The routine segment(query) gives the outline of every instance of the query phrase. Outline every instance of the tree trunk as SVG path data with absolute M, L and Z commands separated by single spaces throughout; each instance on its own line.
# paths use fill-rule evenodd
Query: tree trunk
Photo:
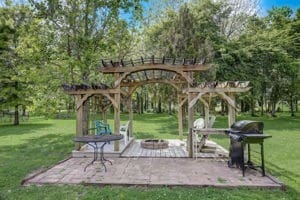
M 187 106 L 184 104 L 182 108 L 182 112 L 183 122 L 183 127 L 187 127 L 187 120 L 186 116 L 187 110 Z
M 226 114 L 225 107 L 226 107 L 224 102 L 225 101 L 221 100 L 221 115 L 223 116 L 225 112 Z M 204 111 L 204 108 L 203 109 Z M 204 112 L 203 111 L 203 113 L 204 113 Z
M 294 117 L 295 115 L 294 108 L 293 95 L 290 95 L 290 108 L 291 116 Z
M 144 99 L 143 101 L 143 97 L 144 96 L 140 95 L 140 113 L 143 114 L 144 112 L 144 105 L 143 107 L 144 101 L 143 103 Z
M 272 117 L 276 117 L 276 114 L 275 116 L 276 112 L 276 103 L 277 102 L 273 101 L 271 103 L 271 113 Z
M 249 101 L 245 101 L 244 104 L 244 112 L 249 112 L 250 110 L 250 105 Z
M 22 106 L 22 116 L 26 116 L 26 106 Z
M 158 106 L 158 113 L 161 113 L 162 112 L 161 103 L 161 97 L 159 97 Z
M 140 97 L 138 92 L 136 93 L 137 97 L 137 106 L 138 114 L 142 114 L 140 112 Z
M 240 104 L 241 110 L 241 112 L 244 113 L 245 111 L 245 105 L 244 100 L 241 100 L 240 102 L 241 106 Z
M 146 93 L 144 99 L 145 100 L 144 103 L 145 101 L 144 106 L 144 110 L 147 111 L 148 109 L 148 104 L 149 104 L 148 100 L 149 96 L 148 98 L 148 93 Z
M 172 113 L 172 108 L 171 101 L 168 101 L 168 114 L 171 115 Z
M 265 115 L 264 114 L 264 99 L 262 94 L 261 97 L 261 101 L 260 99 L 261 103 L 260 101 L 261 107 L 261 116 Z
M 254 94 L 253 90 L 251 90 L 251 94 L 252 94 L 250 101 L 251 101 L 250 104 L 251 116 L 254 117 L 255 115 L 255 105 Z
M 15 112 L 14 121 L 14 125 L 19 125 L 19 116 L 18 105 L 16 105 L 15 108 Z

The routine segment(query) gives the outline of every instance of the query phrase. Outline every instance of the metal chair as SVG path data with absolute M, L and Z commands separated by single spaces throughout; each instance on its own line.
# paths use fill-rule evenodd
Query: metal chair
M 112 132 L 110 128 L 109 124 L 107 124 L 102 121 L 96 120 L 95 122 L 96 134 L 99 135 L 108 134 L 112 134 Z

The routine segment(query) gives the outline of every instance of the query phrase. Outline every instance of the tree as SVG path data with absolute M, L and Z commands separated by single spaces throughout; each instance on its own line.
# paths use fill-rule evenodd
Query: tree
M 257 14 L 259 10 L 258 5 L 259 7 L 259 0 L 226 0 L 225 2 L 224 0 L 223 12 L 227 14 L 222 16 L 224 17 L 219 16 L 218 19 L 218 23 L 220 27 L 222 33 L 227 39 L 231 40 L 239 37 L 243 32 L 245 28 L 246 28 L 251 17 Z
M 127 23 L 125 20 L 120 19 L 120 12 L 130 12 L 134 15 L 141 12 L 141 6 L 138 0 L 104 1 L 90 1 L 86 0 L 72 1 L 52 1 L 48 0 L 42 1 L 37 1 L 31 0 L 32 5 L 36 8 L 39 14 L 44 20 L 52 33 L 51 46 L 55 47 L 53 56 L 50 61 L 51 64 L 63 67 L 62 71 L 66 82 L 75 83 L 91 83 L 91 81 L 99 81 L 104 78 L 95 70 L 99 63 L 101 58 L 122 58 L 128 53 L 126 50 L 128 46 L 123 44 L 130 41 Z
M 228 80 L 250 80 L 252 84 L 254 97 L 260 102 L 262 114 L 264 110 L 263 108 L 264 104 L 268 105 L 268 108 L 272 115 L 275 116 L 277 102 L 284 99 L 295 90 L 293 89 L 293 74 L 297 74 L 295 63 L 298 60 L 292 52 L 296 49 L 294 44 L 295 40 L 295 34 L 290 33 L 290 29 L 292 21 L 291 15 L 292 11 L 288 8 L 282 7 L 284 8 L 275 8 L 269 12 L 268 16 L 264 18 L 253 17 L 245 30 L 238 39 L 231 41 L 225 45 L 221 52 L 221 58 L 219 61 L 221 67 L 218 70 L 217 75 L 218 79 L 224 78 Z
M 6 7 L 0 8 L 0 57 L 0 87 L 1 85 L 0 100 L 1 104 L 7 107 L 14 107 L 15 113 L 14 124 L 17 125 L 19 124 L 19 106 L 26 106 L 32 103 L 30 96 L 30 91 L 28 91 L 28 87 L 30 82 L 30 78 L 28 76 L 28 70 L 24 61 L 18 50 L 21 45 L 21 38 L 23 35 L 25 30 L 29 25 L 32 21 L 30 9 L 26 6 L 13 6 L 9 5 Z

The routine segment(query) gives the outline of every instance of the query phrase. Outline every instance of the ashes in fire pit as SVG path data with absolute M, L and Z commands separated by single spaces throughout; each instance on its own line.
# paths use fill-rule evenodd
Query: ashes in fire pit
M 168 141 L 164 140 L 153 139 L 150 139 L 146 140 L 142 140 L 141 143 L 141 147 L 147 149 L 164 149 L 168 148 Z

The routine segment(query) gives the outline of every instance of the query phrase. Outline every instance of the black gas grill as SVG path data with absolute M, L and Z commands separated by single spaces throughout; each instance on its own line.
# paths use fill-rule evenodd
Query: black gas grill
M 229 129 L 225 131 L 230 137 L 230 151 L 229 153 L 230 159 L 228 162 L 228 167 L 236 167 L 241 168 L 244 176 L 245 174 L 245 168 L 247 167 L 252 168 L 256 168 L 255 167 L 251 160 L 250 149 L 250 144 L 260 144 L 261 149 L 260 153 L 261 157 L 261 166 L 259 166 L 262 170 L 262 175 L 265 176 L 264 159 L 264 149 L 263 145 L 264 139 L 271 137 L 271 136 L 263 134 L 263 130 L 264 126 L 263 122 L 252 121 L 246 120 L 242 120 L 244 121 L 239 121 L 234 123 Z M 246 145 L 248 149 L 248 155 L 247 162 L 245 162 L 244 150 Z

